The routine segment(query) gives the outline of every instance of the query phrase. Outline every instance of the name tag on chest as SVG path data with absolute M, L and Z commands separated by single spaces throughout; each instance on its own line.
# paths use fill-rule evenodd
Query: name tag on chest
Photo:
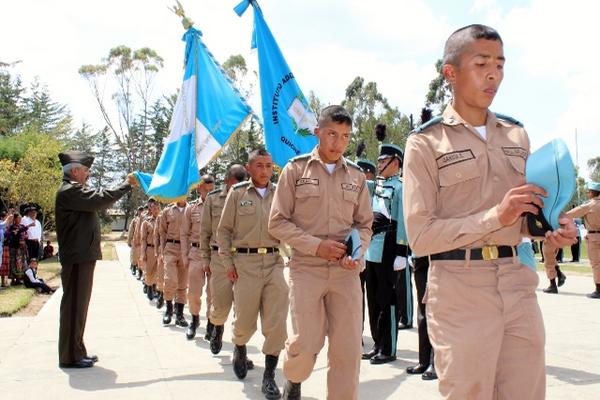
M 475 159 L 473 152 L 469 149 L 465 150 L 460 150 L 446 153 L 437 158 L 436 161 L 439 169 L 441 169 L 452 165 L 470 160 Z

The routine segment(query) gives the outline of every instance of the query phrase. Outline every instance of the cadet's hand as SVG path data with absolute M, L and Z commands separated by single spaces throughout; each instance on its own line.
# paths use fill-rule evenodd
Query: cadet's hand
M 545 232 L 546 241 L 551 245 L 557 248 L 560 248 L 574 244 L 577 242 L 577 229 L 574 223 L 572 218 L 565 215 L 562 215 L 559 219 L 560 228 L 554 231 Z
M 231 282 L 235 282 L 238 278 L 238 275 L 235 266 L 231 266 L 227 271 L 227 277 Z
M 210 264 L 205 264 L 203 267 L 204 272 L 208 274 L 209 276 L 211 273 Z
M 317 249 L 316 255 L 328 261 L 337 261 L 341 259 L 345 255 L 346 251 L 346 246 L 342 243 L 332 240 L 327 239 L 321 241 Z
M 499 221 L 504 226 L 508 226 L 514 224 L 523 214 L 528 212 L 536 215 L 538 214 L 538 210 L 535 206 L 543 207 L 543 202 L 539 196 L 547 196 L 547 192 L 540 187 L 532 184 L 526 184 L 511 189 L 507 192 L 502 201 L 497 207 Z
M 359 262 L 354 260 L 349 256 L 344 256 L 340 261 L 340 265 L 342 268 L 351 270 L 355 269 L 359 266 Z
M 132 186 L 138 186 L 138 182 L 134 175 L 130 173 L 130 174 L 127 175 L 126 179 L 126 183 L 130 184 Z

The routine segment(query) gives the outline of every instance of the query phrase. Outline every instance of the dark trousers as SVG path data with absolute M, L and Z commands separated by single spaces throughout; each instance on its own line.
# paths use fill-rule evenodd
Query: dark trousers
M 24 283 L 24 287 L 37 289 L 38 288 L 44 293 L 52 293 L 52 289 L 42 280 L 40 279 L 39 278 L 40 282 L 31 282 L 26 276 L 25 278 Z
M 362 293 L 362 322 L 363 320 L 362 327 L 363 332 L 364 330 L 365 311 L 366 307 L 365 297 L 366 291 L 366 268 L 359 274 Z
M 581 238 L 579 235 L 577 238 L 577 242 L 571 246 L 572 260 L 572 262 L 579 262 L 580 256 L 580 250 Z
M 414 276 L 416 288 L 418 304 L 417 315 L 418 337 L 419 347 L 419 364 L 427 366 L 432 362 L 432 346 L 428 336 L 426 312 L 426 305 L 423 303 L 427 282 L 429 263 L 428 257 L 419 257 L 414 259 Z
M 412 282 L 411 278 L 412 272 L 408 262 L 406 267 L 404 270 L 398 271 L 399 277 L 398 288 L 397 293 L 398 297 L 397 304 L 398 304 L 397 311 L 397 318 L 400 323 L 413 326 L 413 299 Z
M 84 344 L 83 339 L 87 316 L 88 308 L 91 296 L 93 281 L 93 277 L 96 261 L 77 264 L 62 265 L 61 277 L 63 292 L 60 308 L 59 347 L 59 362 L 64 363 L 70 363 L 78 361 L 87 356 L 87 351 Z
M 398 277 L 398 273 L 393 271 L 393 267 L 384 259 L 382 263 L 366 262 L 366 289 L 371 335 L 374 341 L 374 348 L 380 350 L 382 354 L 396 356 L 397 336 L 397 317 L 396 304 L 398 296 L 396 292 Z
M 36 258 L 37 259 L 39 258 L 40 248 L 40 242 L 36 240 L 26 240 L 26 244 L 28 252 L 28 260 L 32 258 Z

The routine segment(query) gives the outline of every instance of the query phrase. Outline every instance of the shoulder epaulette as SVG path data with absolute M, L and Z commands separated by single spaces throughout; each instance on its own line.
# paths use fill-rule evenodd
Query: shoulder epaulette
M 354 162 L 347 159 L 346 160 L 347 165 L 354 167 L 356 169 L 357 169 L 362 172 L 362 169 L 355 163 Z
M 217 188 L 213 190 L 208 193 L 207 196 L 213 195 L 221 192 L 222 190 L 222 188 Z
M 304 154 L 294 157 L 289 160 L 289 162 L 294 162 L 310 158 L 311 157 L 311 153 L 307 153 L 305 154 Z
M 499 113 L 494 113 L 497 119 L 503 120 L 518 126 L 520 127 L 524 127 L 523 123 L 509 116 L 504 115 Z
M 242 181 L 244 182 L 240 182 L 233 185 L 232 187 L 234 190 L 237 189 L 245 187 L 249 185 L 250 183 L 250 181 Z
M 438 116 L 431 119 L 425 123 L 414 129 L 411 133 L 420 133 L 426 129 L 430 127 L 440 123 L 444 119 L 440 116 Z

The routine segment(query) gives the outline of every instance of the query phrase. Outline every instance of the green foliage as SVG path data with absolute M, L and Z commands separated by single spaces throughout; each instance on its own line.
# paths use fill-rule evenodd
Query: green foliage
M 590 177 L 592 181 L 596 182 L 600 182 L 600 157 L 596 157 L 589 160 L 588 161 L 588 166 L 590 169 Z
M 437 76 L 430 82 L 425 105 L 428 107 L 437 109 L 438 113 L 441 113 L 449 102 L 452 96 L 452 90 L 450 84 L 445 79 L 442 72 L 443 63 L 442 59 L 438 59 L 435 65 Z

